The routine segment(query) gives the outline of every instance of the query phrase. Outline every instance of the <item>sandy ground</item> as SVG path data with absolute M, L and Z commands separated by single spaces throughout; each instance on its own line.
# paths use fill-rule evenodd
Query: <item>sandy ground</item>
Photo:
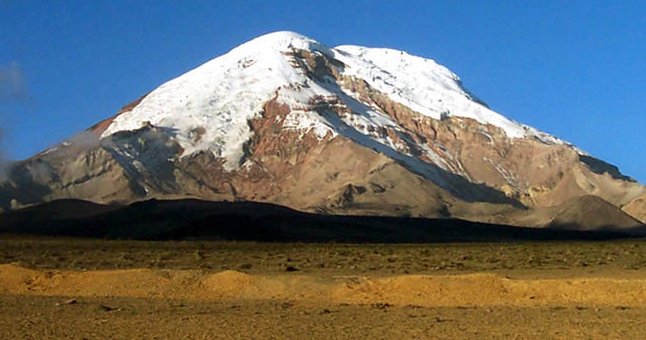
M 560 243 L 435 245 L 327 245 L 182 242 L 144 242 L 5 238 L 0 242 L 0 305 L 0 335 L 4 338 L 198 338 L 377 338 L 396 339 L 419 338 L 641 338 L 646 319 L 646 243 L 635 241 Z
M 0 328 L 4 338 L 33 339 L 56 338 L 93 339 L 102 338 L 125 339 L 139 338 L 178 339 L 245 339 L 253 338 L 294 339 L 347 339 L 400 339 L 457 338 L 471 339 L 494 338 L 542 339 L 551 338 L 593 338 L 636 339 L 643 338 L 646 310 L 642 308 L 595 308 L 583 306 L 561 306 L 525 308 L 498 306 L 482 308 L 476 307 L 437 307 L 327 304 L 312 306 L 276 301 L 238 301 L 234 302 L 115 298 L 84 298 L 73 304 L 60 304 L 66 301 L 60 298 L 25 296 L 1 296 L 0 301 Z

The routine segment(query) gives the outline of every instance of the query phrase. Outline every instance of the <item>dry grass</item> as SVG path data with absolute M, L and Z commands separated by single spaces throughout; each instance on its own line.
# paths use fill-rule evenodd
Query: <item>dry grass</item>
M 316 274 L 334 273 L 340 275 L 446 274 L 457 273 L 490 272 L 505 274 L 542 271 L 557 271 L 583 273 L 646 269 L 646 241 L 560 242 L 445 244 L 417 244 L 395 245 L 368 244 L 362 245 L 332 244 L 292 244 L 237 242 L 169 241 L 154 242 L 42 238 L 15 238 L 5 237 L 0 239 L 0 263 L 16 263 L 29 268 L 80 270 L 142 268 L 169 269 L 237 270 L 254 274 L 266 274 L 284 272 L 288 268 L 295 268 L 301 273 Z

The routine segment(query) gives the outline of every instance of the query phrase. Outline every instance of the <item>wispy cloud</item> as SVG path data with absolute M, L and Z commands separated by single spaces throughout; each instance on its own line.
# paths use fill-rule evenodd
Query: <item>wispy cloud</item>
M 15 100 L 22 100 L 27 98 L 28 90 L 26 78 L 20 64 L 16 62 L 12 62 L 4 65 L 0 65 L 0 101 Z
M 21 65 L 17 62 L 11 62 L 7 64 L 0 64 L 0 104 L 16 102 L 21 103 L 28 101 L 29 93 L 26 78 Z M 5 150 L 4 139 L 3 139 L 6 126 L 0 126 L 0 182 L 6 178 L 6 171 L 9 163 Z M 0 115 L 4 114 L 0 111 Z

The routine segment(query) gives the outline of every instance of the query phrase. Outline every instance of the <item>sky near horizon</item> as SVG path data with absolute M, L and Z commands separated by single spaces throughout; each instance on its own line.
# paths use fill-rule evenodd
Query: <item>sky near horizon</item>
M 460 76 L 465 87 L 499 113 L 568 141 L 594 156 L 616 165 L 626 174 L 646 183 L 646 111 L 646 2 L 642 1 L 353 1 L 170 1 L 0 0 L 0 126 L 5 157 L 15 160 L 26 158 L 77 133 L 114 114 L 122 106 L 171 79 L 259 35 L 279 30 L 299 32 L 331 47 L 344 44 L 394 48 L 438 61 Z

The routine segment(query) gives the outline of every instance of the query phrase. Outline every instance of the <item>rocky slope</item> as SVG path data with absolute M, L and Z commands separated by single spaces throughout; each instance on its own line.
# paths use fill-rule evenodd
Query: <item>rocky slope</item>
M 275 203 L 299 210 L 329 214 L 352 214 L 435 217 L 460 217 L 480 221 L 529 226 L 547 226 L 558 216 L 560 206 L 580 196 L 596 195 L 618 210 L 646 192 L 645 187 L 622 175 L 617 168 L 593 157 L 552 136 L 513 121 L 493 111 L 463 88 L 457 76 L 436 62 L 395 50 L 347 46 L 332 48 L 293 32 L 277 32 L 257 38 L 163 85 L 125 107 L 121 111 L 84 132 L 10 168 L 9 179 L 0 186 L 0 206 L 6 209 L 64 198 L 84 199 L 100 203 L 127 203 L 150 198 L 196 198 L 219 201 L 244 200 Z
M 641 195 L 643 196 L 638 197 L 630 202 L 624 206 L 622 210 L 626 213 L 632 216 L 642 222 L 646 224 L 646 195 Z

